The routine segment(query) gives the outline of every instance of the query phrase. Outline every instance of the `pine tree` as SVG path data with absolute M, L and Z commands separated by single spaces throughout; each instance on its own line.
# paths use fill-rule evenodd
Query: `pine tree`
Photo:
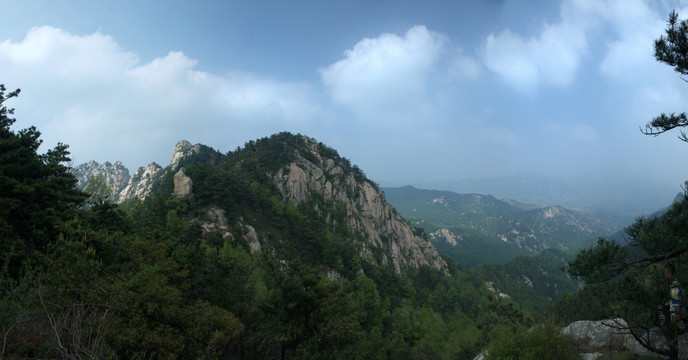
M 60 143 L 54 148 L 49 150 L 44 154 L 39 154 L 38 150 L 42 142 L 39 131 L 33 126 L 15 132 L 11 127 L 17 121 L 10 117 L 15 109 L 7 108 L 3 103 L 19 94 L 19 88 L 5 95 L 6 87 L 0 84 L 0 254 L 4 255 L 0 260 L 2 267 L 15 268 L 23 255 L 33 249 L 44 249 L 47 243 L 55 239 L 63 222 L 73 217 L 78 207 L 85 199 L 86 195 L 75 188 L 76 180 L 65 164 L 69 161 L 67 145 Z
M 666 31 L 666 37 L 662 36 L 654 42 L 654 55 L 656 60 L 664 63 L 673 67 L 675 71 L 684 76 L 688 74 L 688 20 L 679 20 L 677 11 L 672 11 L 669 17 L 668 24 Z M 688 116 L 685 112 L 678 114 L 667 114 L 663 113 L 655 118 L 644 127 L 646 128 L 640 130 L 647 135 L 655 136 L 676 128 L 682 128 L 688 126 Z M 684 131 L 680 132 L 679 139 L 688 143 L 688 137 Z M 688 81 L 684 78 L 681 79 Z

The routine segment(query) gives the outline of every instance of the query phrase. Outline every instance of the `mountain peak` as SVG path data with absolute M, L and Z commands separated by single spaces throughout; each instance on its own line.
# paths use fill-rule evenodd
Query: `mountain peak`
M 429 240 L 415 233 L 412 227 L 408 225 L 392 206 L 387 203 L 383 193 L 373 182 L 366 178 L 360 169 L 341 156 L 337 152 L 312 138 L 302 137 L 306 148 L 295 152 L 293 159 L 289 164 L 280 167 L 272 177 L 284 198 L 297 204 L 307 204 L 315 193 L 327 202 L 339 204 L 345 214 L 343 218 L 346 223 L 337 225 L 344 225 L 354 233 L 358 233 L 362 239 L 358 244 L 362 257 L 372 261 L 390 265 L 399 273 L 410 267 L 429 266 L 447 272 L 447 265 Z M 329 218 L 330 214 L 321 214 Z M 377 249 L 382 249 L 381 254 Z
M 173 151 L 170 165 L 173 170 L 177 168 L 181 160 L 185 157 L 192 154 L 198 154 L 201 149 L 201 145 L 199 144 L 192 145 L 189 141 L 185 140 L 180 140 L 174 147 Z

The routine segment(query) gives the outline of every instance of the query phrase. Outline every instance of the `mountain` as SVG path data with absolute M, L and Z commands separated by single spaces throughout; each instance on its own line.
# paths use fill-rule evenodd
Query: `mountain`
M 325 226 L 342 235 L 348 244 L 353 246 L 362 260 L 391 267 L 397 273 L 426 265 L 447 273 L 447 265 L 428 238 L 407 224 L 393 207 L 388 204 L 383 193 L 359 168 L 340 156 L 336 151 L 306 136 L 281 133 L 271 137 L 249 142 L 244 149 L 224 155 L 203 145 L 180 141 L 174 148 L 170 165 L 164 168 L 152 162 L 147 168 L 139 168 L 125 186 L 112 180 L 108 168 L 93 162 L 76 166 L 80 179 L 87 179 L 93 175 L 106 175 L 106 182 L 116 190 L 115 200 L 120 203 L 133 199 L 144 200 L 165 184 L 179 197 L 188 199 L 198 215 L 198 224 L 207 231 L 221 231 L 222 237 L 233 236 L 228 230 L 233 227 L 241 229 L 240 234 L 253 250 L 274 252 L 279 249 L 299 247 L 295 244 L 285 245 L 278 236 L 280 230 L 269 226 L 259 213 L 251 216 L 234 208 L 242 201 L 240 193 L 230 193 L 231 185 L 224 183 L 231 180 L 232 167 L 242 167 L 262 178 L 278 192 L 279 196 L 272 195 L 275 207 L 282 215 L 292 206 L 312 209 L 313 215 Z M 81 180 L 84 188 L 88 180 Z M 249 182 L 248 188 L 258 184 Z
M 556 249 L 570 255 L 579 249 L 592 244 L 597 237 L 612 233 L 619 229 L 615 225 L 584 212 L 569 210 L 560 206 L 552 206 L 541 208 L 500 200 L 490 195 L 462 194 L 447 191 L 423 190 L 409 186 L 400 188 L 383 188 L 388 201 L 413 225 L 420 227 L 427 231 L 437 248 L 458 261 L 463 267 L 470 268 L 483 263 L 499 263 L 504 262 L 518 255 L 535 255 L 547 249 Z
M 680 184 L 670 185 L 659 183 L 650 183 L 628 178 L 615 182 L 613 186 L 603 186 L 603 179 L 593 178 L 573 179 L 565 179 L 526 173 L 521 173 L 510 176 L 476 179 L 465 179 L 453 181 L 431 182 L 415 185 L 418 187 L 447 190 L 459 193 L 472 193 L 489 194 L 501 199 L 513 199 L 520 202 L 540 204 L 540 207 L 558 205 L 571 209 L 580 210 L 609 217 L 609 220 L 624 224 L 632 222 L 636 217 L 648 214 L 665 205 L 677 190 Z

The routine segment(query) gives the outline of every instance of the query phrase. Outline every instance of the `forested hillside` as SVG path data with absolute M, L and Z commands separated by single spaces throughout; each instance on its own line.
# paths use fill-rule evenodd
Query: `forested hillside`
M 400 188 L 384 188 L 387 199 L 407 219 L 415 226 L 423 228 L 431 237 L 436 247 L 456 260 L 465 268 L 487 263 L 503 263 L 519 255 L 535 255 L 547 249 L 555 249 L 571 256 L 582 248 L 592 245 L 597 237 L 614 233 L 624 226 L 587 213 L 569 210 L 558 206 L 550 206 L 542 208 L 497 199 L 491 195 L 475 194 L 460 194 L 447 191 L 424 190 L 409 186 Z
M 11 111 L 3 105 L 17 93 L 5 93 L 2 87 L 0 121 L 0 238 L 0 323 L 3 339 L 1 358 L 240 358 L 244 359 L 297 358 L 471 358 L 485 346 L 492 329 L 504 324 L 528 323 L 530 318 L 507 300 L 501 300 L 449 258 L 443 268 L 408 262 L 402 269 L 382 260 L 386 243 L 393 244 L 395 239 L 383 239 L 381 247 L 368 244 L 371 257 L 360 257 L 363 238 L 341 218 L 343 204 L 311 193 L 307 202 L 296 203 L 283 196 L 270 174 L 283 168 L 304 152 L 302 137 L 284 133 L 254 141 L 225 154 L 206 148 L 180 161 L 185 176 L 192 180 L 193 197 L 179 189 L 176 173 L 169 172 L 158 180 L 144 201 L 133 199 L 119 205 L 108 203 L 102 180 L 90 195 L 75 189 L 77 181 L 67 166 L 70 157 L 65 144 L 39 155 L 40 133 L 32 127 L 14 132 Z M 363 172 L 322 144 L 321 153 L 343 165 L 344 173 L 324 175 L 365 179 Z M 256 234 L 261 248 L 255 247 Z

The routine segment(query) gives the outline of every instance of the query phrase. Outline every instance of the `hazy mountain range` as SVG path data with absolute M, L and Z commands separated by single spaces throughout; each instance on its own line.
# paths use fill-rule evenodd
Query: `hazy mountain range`
M 603 217 L 586 212 L 570 210 L 560 206 L 536 207 L 531 204 L 500 200 L 490 195 L 472 194 L 460 194 L 447 191 L 423 190 L 409 186 L 400 188 L 383 188 L 387 199 L 412 225 L 423 228 L 429 235 L 438 249 L 450 255 L 465 267 L 472 267 L 484 263 L 501 263 L 519 255 L 535 255 L 547 249 L 556 249 L 566 254 L 572 254 L 584 247 L 591 245 L 597 237 L 612 234 L 627 225 L 613 218 Z
M 547 176 L 523 173 L 510 176 L 479 179 L 465 179 L 452 181 L 432 182 L 416 184 L 416 187 L 428 189 L 438 189 L 462 193 L 469 193 L 488 194 L 500 199 L 510 199 L 521 202 L 535 204 L 541 207 L 558 205 L 571 209 L 588 211 L 618 218 L 620 221 L 629 222 L 638 217 L 650 214 L 667 205 L 681 189 L 681 184 L 669 185 L 660 182 L 650 183 L 632 179 L 620 179 L 614 187 L 601 187 L 595 179 L 580 180 L 562 179 Z

